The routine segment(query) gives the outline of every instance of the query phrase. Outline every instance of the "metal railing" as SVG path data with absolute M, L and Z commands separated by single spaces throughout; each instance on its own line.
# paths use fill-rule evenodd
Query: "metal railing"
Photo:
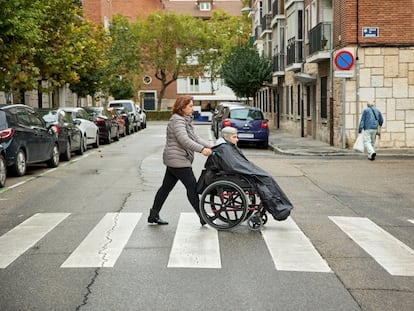
M 331 40 L 331 33 L 332 25 L 331 23 L 321 22 L 309 31 L 309 54 L 311 55 L 316 52 L 325 51 L 327 51 L 331 50 L 332 43 Z
M 294 37 L 288 40 L 287 51 L 287 65 L 289 65 L 295 63 L 302 63 L 303 61 L 303 40 L 298 40 Z

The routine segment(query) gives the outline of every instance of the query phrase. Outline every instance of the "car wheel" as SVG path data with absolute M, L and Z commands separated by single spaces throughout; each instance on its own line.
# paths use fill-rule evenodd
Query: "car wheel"
M 110 129 L 108 129 L 107 136 L 105 140 L 106 143 L 109 144 L 110 144 L 112 139 L 111 138 L 111 133 Z
M 67 141 L 66 146 L 65 152 L 63 153 L 62 154 L 62 160 L 67 161 L 69 161 L 71 158 L 71 145 L 70 141 Z
M 4 187 L 6 182 L 7 170 L 6 163 L 4 158 L 3 155 L 0 155 L 0 188 Z
M 52 150 L 52 154 L 50 159 L 46 162 L 48 167 L 49 167 L 53 168 L 58 166 L 59 164 L 59 157 L 60 155 L 58 146 L 55 144 Z
M 119 141 L 120 139 L 119 128 L 117 128 L 116 133 L 116 135 L 114 139 L 115 141 Z
M 94 144 L 93 145 L 94 148 L 99 148 L 100 142 L 99 134 L 97 131 L 96 136 L 96 140 Z
M 85 143 L 86 145 L 86 140 L 82 137 L 84 136 L 81 136 L 80 147 L 77 153 L 77 154 L 82 155 L 83 155 L 85 150 L 86 150 Z
M 26 156 L 23 150 L 19 149 L 17 153 L 15 162 L 12 167 L 12 170 L 16 176 L 21 176 L 25 175 L 26 171 Z

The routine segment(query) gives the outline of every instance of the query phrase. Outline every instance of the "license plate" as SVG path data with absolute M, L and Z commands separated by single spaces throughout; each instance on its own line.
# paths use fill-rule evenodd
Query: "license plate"
M 238 136 L 240 138 L 254 138 L 254 134 L 244 133 L 239 133 Z

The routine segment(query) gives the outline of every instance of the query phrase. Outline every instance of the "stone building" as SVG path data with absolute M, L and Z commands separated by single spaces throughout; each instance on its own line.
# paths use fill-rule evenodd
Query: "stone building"
M 382 147 L 414 147 L 414 28 L 413 1 L 407 0 L 378 2 L 371 0 L 304 0 L 273 0 L 265 1 L 258 0 L 250 2 L 255 46 L 273 59 L 274 69 L 272 84 L 264 87 L 257 95 L 258 102 L 274 122 L 275 127 L 287 129 L 299 136 L 309 136 L 336 146 L 350 147 L 355 139 L 361 113 L 369 100 L 375 100 L 385 119 L 381 139 L 378 143 Z M 343 51 L 351 56 L 349 66 L 343 66 Z

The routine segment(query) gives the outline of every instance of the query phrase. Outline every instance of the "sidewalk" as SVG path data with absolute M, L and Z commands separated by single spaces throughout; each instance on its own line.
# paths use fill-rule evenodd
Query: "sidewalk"
M 270 129 L 269 140 L 269 148 L 278 153 L 282 154 L 302 156 L 354 156 L 367 157 L 366 153 L 364 154 L 356 152 L 351 149 L 344 149 L 331 146 L 327 143 L 322 142 L 308 137 L 295 136 L 287 131 L 280 129 Z M 414 157 L 414 148 L 400 149 L 378 148 L 376 149 L 377 156 L 410 156 Z

